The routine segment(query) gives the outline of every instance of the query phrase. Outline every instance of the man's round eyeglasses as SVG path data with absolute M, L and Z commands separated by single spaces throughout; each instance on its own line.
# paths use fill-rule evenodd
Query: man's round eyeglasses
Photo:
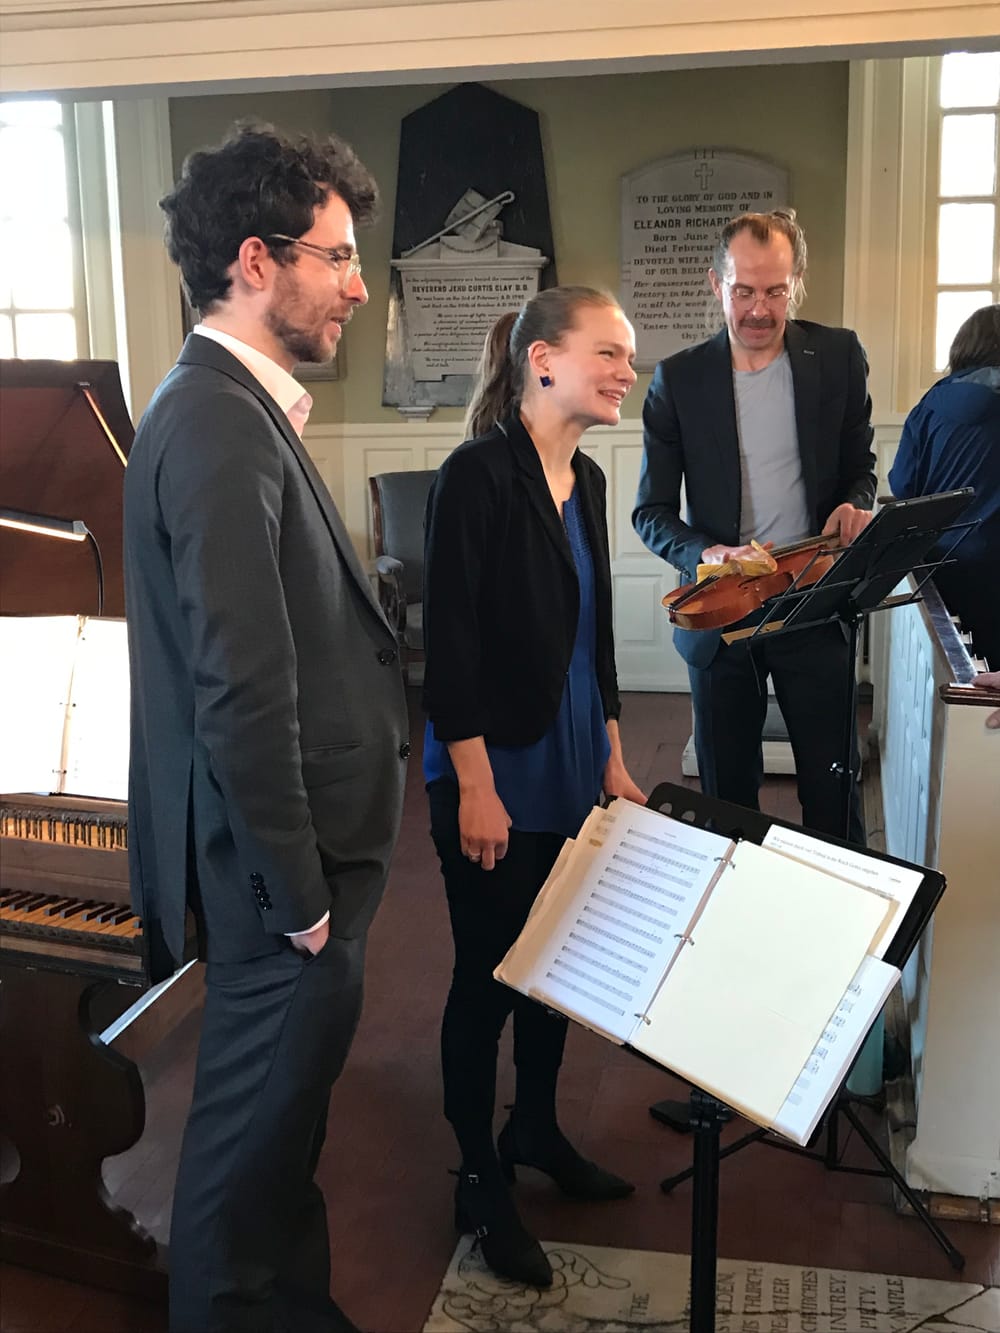
M 360 255 L 348 247 L 325 247 L 283 234 L 272 234 L 264 238 L 268 244 L 275 243 L 283 245 L 292 245 L 307 249 L 320 255 L 337 268 L 346 264 L 347 268 L 344 277 L 346 281 L 361 274 L 361 262 Z
M 754 305 L 760 302 L 766 305 L 777 305 L 788 300 L 790 296 L 790 287 L 784 284 L 772 287 L 760 293 L 751 287 L 726 281 L 724 285 L 729 289 L 731 299 L 736 303 L 743 305 Z

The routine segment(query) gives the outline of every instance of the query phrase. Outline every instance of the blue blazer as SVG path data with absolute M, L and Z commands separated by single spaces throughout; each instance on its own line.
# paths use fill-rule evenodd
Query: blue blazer
M 644 453 L 632 523 L 646 546 L 681 571 L 682 582 L 692 582 L 703 550 L 714 544 L 739 545 L 742 495 L 738 430 L 728 329 L 723 328 L 716 336 L 659 362 L 643 407 Z M 807 506 L 817 535 L 834 508 L 845 502 L 870 510 L 876 491 L 866 356 L 854 331 L 789 320 L 784 339 L 791 363 L 797 432 Z M 695 668 L 708 666 L 718 650 L 722 632 L 676 630 L 673 641 L 684 659 Z M 681 518 L 681 483 L 686 493 L 687 520 Z

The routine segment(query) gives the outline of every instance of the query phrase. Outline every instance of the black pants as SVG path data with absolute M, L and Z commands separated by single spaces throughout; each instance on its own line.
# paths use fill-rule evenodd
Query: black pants
M 291 948 L 244 963 L 207 965 L 205 1006 L 192 1106 L 185 1132 L 174 1199 L 170 1241 L 170 1333 L 327 1333 L 338 1328 L 342 1317 L 329 1297 L 330 1259 L 325 1200 L 313 1177 L 325 1136 L 330 1093 L 350 1047 L 361 1009 L 365 941 L 330 938 L 323 951 L 306 961 Z
M 771 638 L 763 634 L 753 649 L 753 659 L 745 641 L 722 646 L 708 668 L 688 667 L 695 718 L 695 740 L 702 790 L 708 795 L 758 810 L 758 792 L 763 777 L 762 734 L 767 705 L 766 680 L 770 673 L 794 755 L 804 827 L 844 838 L 839 775 L 831 769 L 842 758 L 849 651 L 843 632 L 837 624 Z M 852 783 L 848 840 L 866 845 L 857 782 Z M 858 767 L 856 736 L 852 734 L 852 766 L 856 778 Z
M 445 1114 L 455 1130 L 467 1169 L 484 1169 L 493 1154 L 492 1133 L 499 1038 L 509 1014 L 514 1014 L 514 1053 L 519 1111 L 522 1104 L 554 1110 L 555 1086 L 562 1057 L 568 1021 L 494 980 L 492 973 L 518 935 L 564 841 L 563 835 L 511 831 L 507 854 L 492 871 L 484 871 L 461 854 L 458 821 L 458 789 L 452 781 L 440 780 L 429 786 L 432 837 L 441 862 L 454 939 L 455 965 L 442 1025 L 442 1061 Z

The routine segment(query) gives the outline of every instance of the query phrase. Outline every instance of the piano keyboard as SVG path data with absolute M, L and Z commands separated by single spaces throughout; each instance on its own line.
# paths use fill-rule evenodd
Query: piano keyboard
M 0 806 L 0 838 L 29 839 L 33 841 L 114 851 L 127 849 L 127 818 L 115 815 L 101 815 L 90 812 L 81 814 L 59 809 L 15 806 Z
M 124 803 L 65 797 L 21 796 L 0 797 L 0 954 L 8 961 L 107 976 L 134 977 L 144 974 L 142 923 L 130 907 L 127 859 L 127 812 Z
M 50 894 L 11 891 L 0 893 L 0 926 L 7 931 L 36 938 L 64 938 L 77 937 L 89 942 L 95 934 L 102 936 L 101 943 L 108 947 L 130 949 L 130 941 L 142 936 L 141 920 L 127 907 L 112 903 L 76 899 Z

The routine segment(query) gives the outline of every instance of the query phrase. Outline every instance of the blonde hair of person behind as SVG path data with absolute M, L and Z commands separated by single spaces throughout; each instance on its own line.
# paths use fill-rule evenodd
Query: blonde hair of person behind
M 519 312 L 508 312 L 498 318 L 488 333 L 480 359 L 464 424 L 465 438 L 472 439 L 485 434 L 517 408 L 523 397 L 528 348 L 538 340 L 557 346 L 567 331 L 574 326 L 577 309 L 586 306 L 618 308 L 618 303 L 610 294 L 584 286 L 557 286 L 538 293 L 527 302 Z

